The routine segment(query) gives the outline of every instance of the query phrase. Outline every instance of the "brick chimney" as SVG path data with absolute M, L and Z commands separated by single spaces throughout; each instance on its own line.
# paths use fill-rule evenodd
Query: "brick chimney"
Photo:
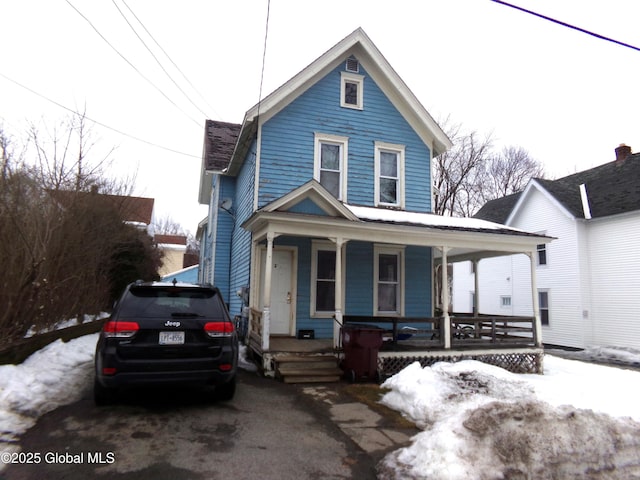
M 615 150 L 616 160 L 621 162 L 625 160 L 628 156 L 630 156 L 632 152 L 630 147 L 624 144 L 620 144 Z

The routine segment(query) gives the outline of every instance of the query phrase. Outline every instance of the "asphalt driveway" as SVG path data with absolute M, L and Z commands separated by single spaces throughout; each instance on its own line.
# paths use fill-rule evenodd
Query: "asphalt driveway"
M 396 448 L 409 438 L 403 433 L 384 428 L 384 419 L 364 405 L 345 396 L 340 386 L 297 386 L 287 385 L 246 372 L 241 372 L 236 397 L 230 403 L 213 402 L 196 391 L 161 391 L 127 396 L 117 406 L 94 407 L 89 386 L 81 401 L 58 409 L 44 416 L 21 439 L 22 452 L 29 455 L 34 463 L 8 466 L 0 475 L 0 479 L 84 479 L 88 478 L 161 480 L 200 479 L 376 479 L 376 463 L 386 451 Z

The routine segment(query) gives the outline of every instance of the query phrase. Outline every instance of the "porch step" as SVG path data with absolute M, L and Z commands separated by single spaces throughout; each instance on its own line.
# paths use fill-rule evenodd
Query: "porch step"
M 320 383 L 339 382 L 343 374 L 342 370 L 338 366 L 336 357 L 332 355 L 315 355 L 311 356 L 297 355 L 291 355 L 289 356 L 279 357 L 275 359 L 276 365 L 276 377 L 280 379 L 285 383 Z

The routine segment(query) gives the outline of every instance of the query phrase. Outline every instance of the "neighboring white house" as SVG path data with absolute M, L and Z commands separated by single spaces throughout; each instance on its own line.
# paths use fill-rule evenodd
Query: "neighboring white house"
M 532 179 L 523 192 L 489 202 L 477 213 L 476 217 L 557 238 L 552 243 L 538 246 L 536 277 L 545 344 L 582 348 L 597 346 L 640 347 L 640 153 L 632 154 L 630 147 L 622 145 L 617 148 L 615 161 L 556 180 Z M 531 310 L 529 258 L 522 255 L 485 259 L 476 264 L 482 287 L 476 296 L 472 261 L 453 264 L 452 305 L 454 312 L 472 312 L 475 299 L 480 314 L 520 315 Z

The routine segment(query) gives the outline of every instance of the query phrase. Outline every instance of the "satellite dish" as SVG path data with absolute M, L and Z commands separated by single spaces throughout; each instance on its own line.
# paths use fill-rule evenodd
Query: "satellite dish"
M 231 209 L 232 205 L 232 201 L 230 198 L 227 198 L 223 199 L 220 205 L 220 208 L 224 210 L 228 211 Z

